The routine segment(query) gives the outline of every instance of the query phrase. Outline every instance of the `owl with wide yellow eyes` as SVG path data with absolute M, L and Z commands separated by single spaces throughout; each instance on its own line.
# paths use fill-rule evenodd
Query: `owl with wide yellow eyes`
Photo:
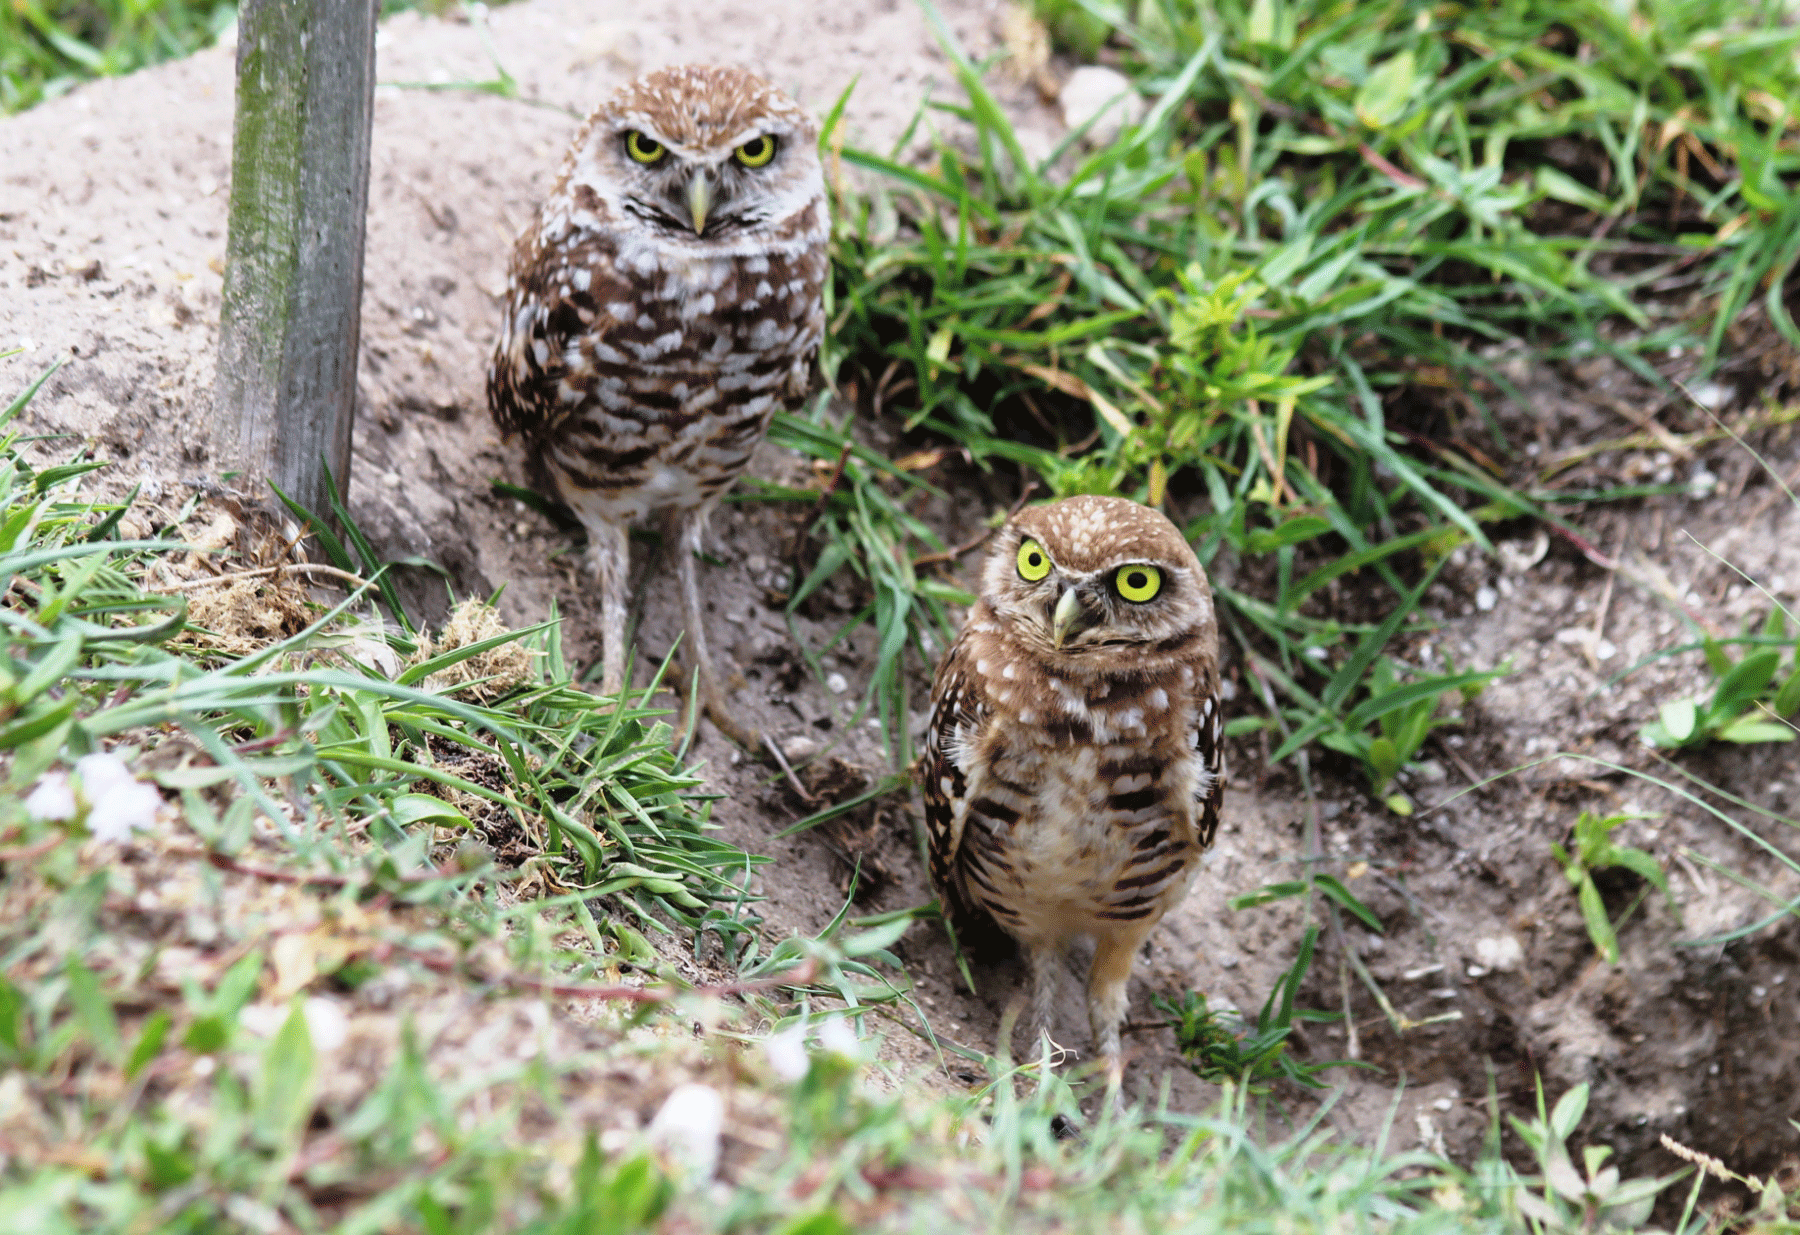
M 688 66 L 653 71 L 623 86 L 596 109 L 573 139 L 555 186 L 514 249 L 506 307 L 486 383 L 490 409 L 503 431 L 523 437 L 530 480 L 568 505 L 588 530 L 601 610 L 603 691 L 624 686 L 628 527 L 656 511 L 671 513 L 686 634 L 684 648 L 704 713 L 732 738 L 753 747 L 757 738 L 732 720 L 708 649 L 696 566 L 709 516 L 746 465 L 777 411 L 797 404 L 808 391 L 823 330 L 829 220 L 814 119 L 795 102 L 749 71 L 730 67 Z
M 1095 1045 L 1115 1088 L 1122 1075 L 1120 1031 L 1135 954 L 1164 915 L 1182 899 L 1216 830 L 1224 780 L 1215 608 L 1207 577 L 1182 535 L 1163 514 L 1122 498 L 1081 496 L 1022 511 L 1000 531 L 982 569 L 979 598 L 935 674 L 932 715 L 921 763 L 932 877 L 953 924 L 995 924 L 1019 943 L 1029 966 L 1035 1029 L 1048 1031 L 1061 953 L 1077 937 L 1095 943 L 1086 996 Z

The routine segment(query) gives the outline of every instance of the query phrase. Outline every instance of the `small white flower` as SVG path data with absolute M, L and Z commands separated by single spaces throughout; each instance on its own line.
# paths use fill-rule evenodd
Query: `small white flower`
M 671 1161 L 702 1180 L 712 1178 L 718 1164 L 724 1117 L 724 1101 L 717 1090 L 705 1085 L 691 1083 L 681 1085 L 672 1091 L 652 1121 L 649 1131 L 651 1141 L 663 1149 Z
M 839 1017 L 828 1020 L 819 1029 L 820 1045 L 827 1051 L 854 1062 L 860 1062 L 862 1057 L 860 1038 L 848 1018 Z
M 29 816 L 36 821 L 60 821 L 73 819 L 77 812 L 76 800 L 67 775 L 59 770 L 44 774 L 25 800 L 24 806 Z
M 806 1030 L 804 1024 L 798 1023 L 764 1041 L 764 1047 L 772 1070 L 785 1081 L 796 1082 L 806 1077 L 810 1065 L 805 1045 Z
M 75 769 L 89 812 L 86 822 L 90 833 L 98 840 L 117 843 L 128 839 L 132 831 L 152 829 L 163 801 L 155 786 L 137 779 L 117 756 L 110 754 L 93 754 L 78 759 Z
M 95 753 L 80 758 L 76 762 L 74 770 L 82 789 L 83 796 L 91 805 L 114 789 L 121 787 L 135 779 L 127 765 L 116 755 L 109 753 Z

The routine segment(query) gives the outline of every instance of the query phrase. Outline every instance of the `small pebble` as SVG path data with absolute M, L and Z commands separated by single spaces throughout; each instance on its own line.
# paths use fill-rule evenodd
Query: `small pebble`
M 791 763 L 802 761 L 817 755 L 823 746 L 817 739 L 804 735 L 797 735 L 783 740 L 781 744 L 781 753 Z
M 1127 77 L 1113 69 L 1091 65 L 1078 68 L 1070 76 L 1060 92 L 1059 99 L 1065 125 L 1072 130 L 1094 119 L 1084 136 L 1084 142 L 1091 147 L 1100 148 L 1112 144 L 1127 125 L 1136 124 L 1144 115 L 1145 103 Z
M 1474 945 L 1476 960 L 1487 969 L 1504 973 L 1515 971 L 1524 959 L 1521 945 L 1515 937 L 1509 934 L 1477 938 Z
M 848 680 L 840 673 L 834 672 L 827 676 L 825 684 L 830 691 L 835 694 L 844 694 L 849 688 Z
M 349 1034 L 349 1020 L 341 1005 L 331 997 L 315 996 L 305 1000 L 302 1010 L 312 1044 L 319 1052 L 333 1052 L 345 1044 Z
M 1717 411 L 1728 401 L 1732 393 L 1730 388 L 1719 383 L 1709 381 L 1697 382 L 1689 387 L 1689 392 L 1696 403 L 1710 411 Z
M 1494 609 L 1498 600 L 1498 593 L 1494 588 L 1485 585 L 1477 589 L 1475 597 L 1475 603 L 1478 610 L 1482 612 L 1488 612 Z

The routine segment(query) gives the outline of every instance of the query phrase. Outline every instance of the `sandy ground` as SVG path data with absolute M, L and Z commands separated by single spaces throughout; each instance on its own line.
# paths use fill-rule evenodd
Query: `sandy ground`
M 1596 1087 L 1587 1130 L 1645 1170 L 1669 1167 L 1653 1146 L 1663 1131 L 1752 1170 L 1797 1149 L 1800 931 L 1778 927 L 1731 946 L 1675 947 L 1761 918 L 1761 902 L 1681 852 L 1713 856 L 1793 897 L 1800 881 L 1696 807 L 1591 763 L 1559 758 L 1404 821 L 1371 801 L 1354 767 L 1326 757 L 1309 801 L 1289 764 L 1265 773 L 1257 742 L 1239 744 L 1222 840 L 1186 904 L 1156 933 L 1132 989 L 1132 1021 L 1151 1022 L 1150 995 L 1195 988 L 1253 1011 L 1290 960 L 1300 930 L 1296 902 L 1232 912 L 1225 899 L 1297 873 L 1308 819 L 1315 820 L 1328 866 L 1380 913 L 1387 930 L 1328 937 L 1307 996 L 1315 1006 L 1350 1006 L 1355 1026 L 1312 1027 L 1301 1049 L 1315 1058 L 1361 1057 L 1377 1070 L 1339 1073 L 1350 1089 L 1331 1117 L 1359 1137 L 1379 1127 L 1404 1079 L 1393 1140 L 1472 1155 L 1487 1126 L 1490 1082 L 1507 1109 L 1526 1110 L 1539 1071 L 1552 1092 L 1583 1079 Z M 574 656 L 592 657 L 596 612 L 570 538 L 488 486 L 520 477 L 516 451 L 496 438 L 481 389 L 511 240 L 549 180 L 577 115 L 625 77 L 668 62 L 720 59 L 755 67 L 821 112 L 855 79 L 847 116 L 851 141 L 887 148 L 927 93 L 950 94 L 950 72 L 911 4 L 796 0 L 761 5 L 675 0 L 647 14 L 628 4 L 529 0 L 494 11 L 482 27 L 408 14 L 381 31 L 352 510 L 386 553 L 441 562 L 461 595 L 505 586 L 503 613 L 519 625 L 562 607 Z M 198 432 L 212 387 L 231 130 L 231 53 L 220 48 L 125 79 L 96 83 L 0 125 L 0 351 L 0 391 L 11 394 L 57 357 L 67 362 L 30 407 L 25 424 L 60 456 L 86 450 L 117 462 L 107 481 L 170 513 L 210 473 Z M 1721 482 L 1704 501 L 1672 498 L 1581 516 L 1593 544 L 1632 568 L 1612 573 L 1520 522 L 1496 559 L 1464 550 L 1428 599 L 1442 628 L 1404 650 L 1411 661 L 1514 668 L 1433 742 L 1409 791 L 1427 807 L 1490 775 L 1561 750 L 1642 766 L 1636 730 L 1664 699 L 1709 688 L 1693 656 L 1606 686 L 1609 675 L 1677 639 L 1676 607 L 1723 631 L 1764 603 L 1683 530 L 1788 598 L 1800 587 L 1796 517 L 1737 453 L 1706 455 Z M 740 713 L 782 739 L 808 736 L 870 774 L 888 768 L 878 733 L 851 718 L 873 660 L 866 629 L 830 658 L 849 690 L 836 695 L 803 669 L 770 589 L 779 587 L 804 511 L 740 503 L 715 520 L 713 640 L 741 670 Z M 837 837 L 772 835 L 808 811 L 789 791 L 703 732 L 727 839 L 769 854 L 763 911 L 772 932 L 819 930 L 842 903 L 847 842 L 885 872 L 870 911 L 925 901 L 908 806 L 892 805 Z M 1625 929 L 1620 968 L 1597 961 L 1550 851 L 1581 810 L 1634 806 L 1662 813 L 1619 834 L 1668 861 L 1684 921 L 1651 896 Z M 1546 452 L 1634 430 L 1594 400 L 1637 395 L 1612 369 L 1516 374 L 1534 397 L 1513 415 Z M 989 1047 L 1013 985 L 1005 968 L 980 971 L 981 997 L 962 990 L 943 939 L 919 927 L 902 944 L 923 1007 L 941 1036 Z M 1730 752 L 1691 766 L 1776 809 L 1791 809 L 1800 786 L 1791 746 Z M 1135 1033 L 1134 1091 L 1195 1110 L 1214 1092 L 1179 1068 L 1166 1030 Z M 646 549 L 639 563 L 643 650 L 664 652 L 676 628 L 671 572 Z M 998 5 L 962 0 L 941 6 L 961 39 L 979 53 L 998 41 Z M 794 629 L 817 647 L 855 610 L 848 589 L 832 589 Z M 906 1027 L 890 1027 L 889 1054 L 949 1085 L 960 1082 Z M 950 472 L 958 509 L 932 512 L 947 527 L 1009 499 Z M 1340 946 L 1354 946 L 1401 1018 L 1428 1024 L 1398 1032 L 1343 961 Z M 1032 142 L 1057 133 L 1055 114 L 1022 87 L 1006 95 Z M 493 79 L 489 45 L 523 97 L 416 87 Z M 1059 1013 L 1064 1039 L 1085 1047 L 1085 1018 L 1073 975 Z M 753 473 L 794 482 L 806 463 L 765 446 Z M 1373 581 L 1346 580 L 1326 601 L 1349 610 L 1372 595 Z M 411 584 L 426 613 L 442 612 L 444 588 L 422 572 Z M 1798 453 L 1790 433 L 1764 443 L 1784 474 Z M 1236 714 L 1251 714 L 1254 683 L 1235 662 Z M 924 713 L 923 667 L 914 665 L 916 724 Z M 1624 884 L 1606 889 L 1615 914 L 1633 897 Z M 1769 835 L 1793 849 L 1791 829 L 1763 824 Z M 1668 460 L 1684 479 L 1700 461 Z

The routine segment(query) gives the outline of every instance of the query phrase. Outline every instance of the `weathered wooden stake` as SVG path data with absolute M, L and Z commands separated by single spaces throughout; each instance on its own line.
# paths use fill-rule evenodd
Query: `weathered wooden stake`
M 265 480 L 317 513 L 329 512 L 322 460 L 347 488 L 356 381 L 374 74 L 374 39 L 378 0 L 246 0 L 240 7 L 233 165 L 217 382 L 210 433 L 215 471 L 241 471 L 233 487 L 272 500 Z

